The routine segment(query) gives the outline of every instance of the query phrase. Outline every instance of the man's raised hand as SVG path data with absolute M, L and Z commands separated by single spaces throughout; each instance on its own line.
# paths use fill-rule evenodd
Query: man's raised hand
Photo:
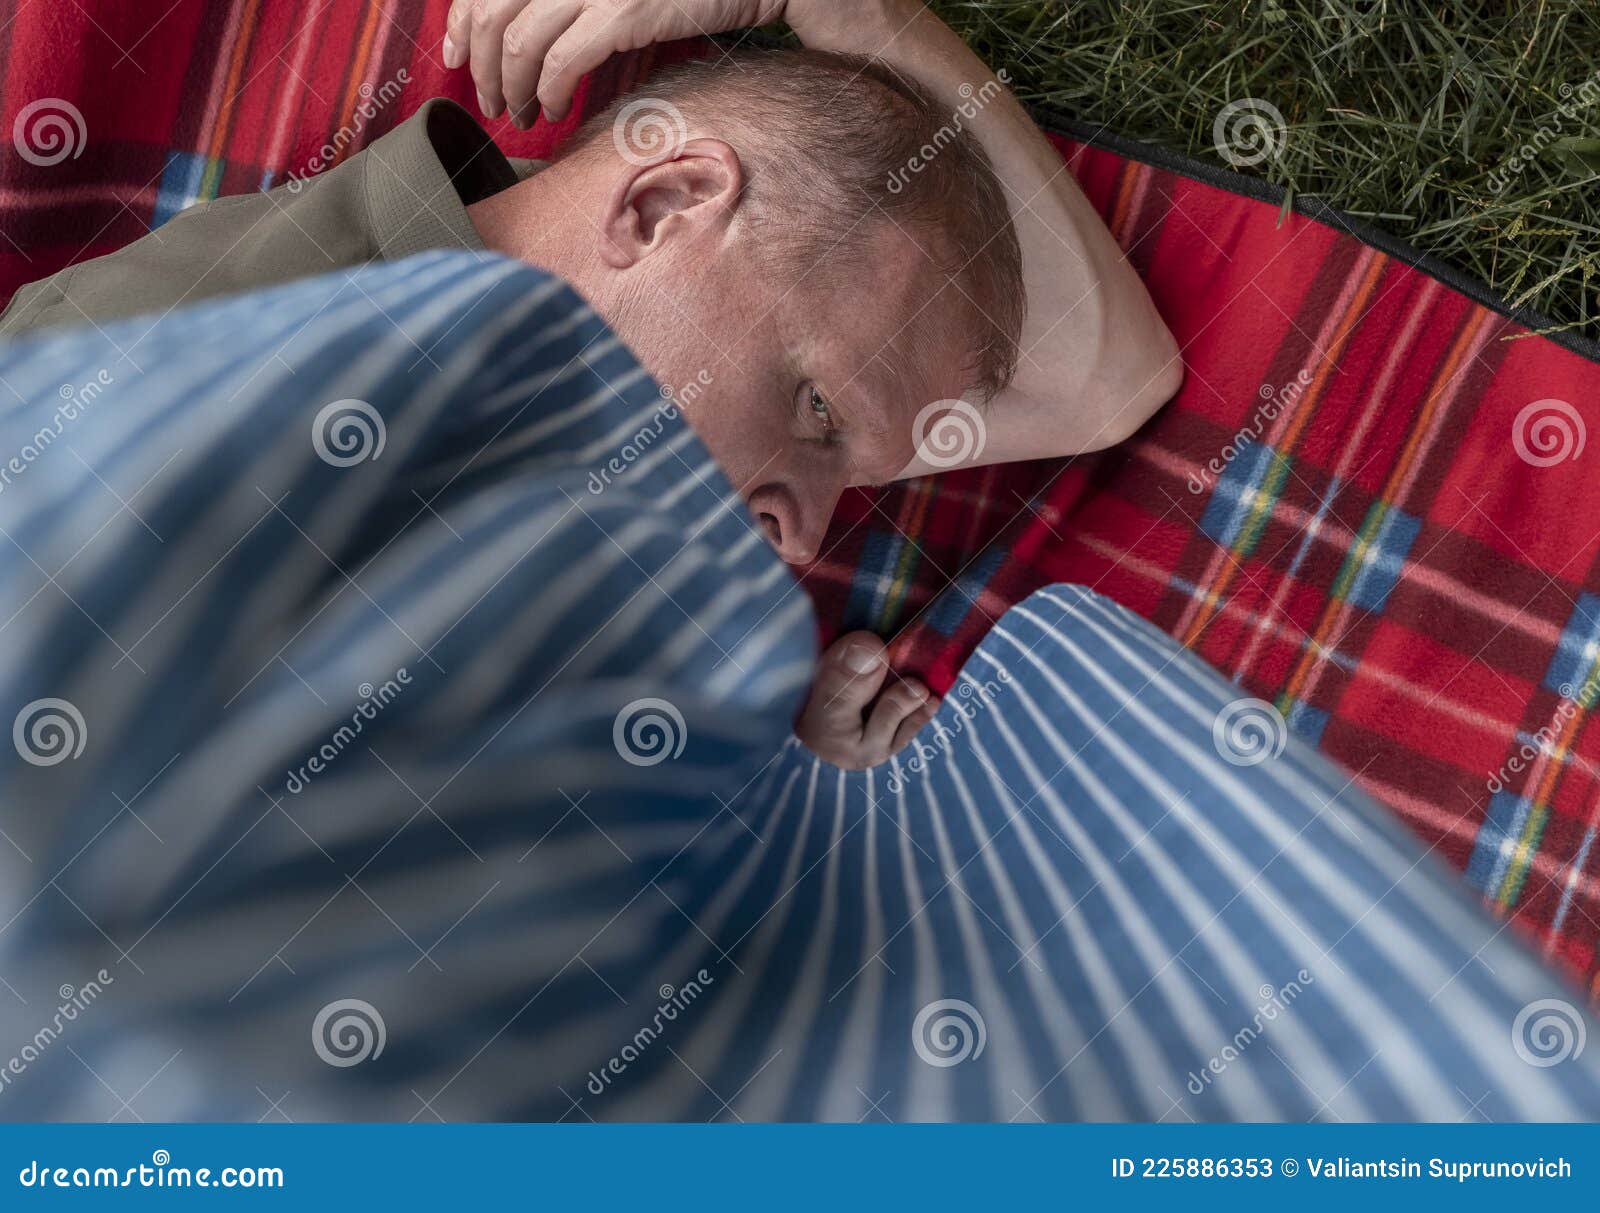
M 484 117 L 493 118 L 507 110 L 518 127 L 530 127 L 542 108 L 548 118 L 558 119 L 566 115 L 580 79 L 615 53 L 675 39 L 763 25 L 784 17 L 788 0 L 452 0 L 442 51 L 446 67 L 453 69 L 469 64 Z

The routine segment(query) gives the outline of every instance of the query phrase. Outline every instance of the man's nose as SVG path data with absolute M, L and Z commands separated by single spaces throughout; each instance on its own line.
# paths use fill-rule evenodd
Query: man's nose
M 790 514 L 787 521 L 780 512 L 762 512 L 759 517 L 769 541 L 785 562 L 798 565 L 812 563 L 820 550 L 823 530 L 820 526 L 807 526 L 795 511 Z
M 840 491 L 831 485 L 826 492 L 798 493 L 786 487 L 763 489 L 753 496 L 751 504 L 770 542 L 782 559 L 791 564 L 808 564 L 818 558 Z

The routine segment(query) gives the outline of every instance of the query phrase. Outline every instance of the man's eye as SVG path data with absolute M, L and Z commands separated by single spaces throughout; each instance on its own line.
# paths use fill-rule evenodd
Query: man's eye
M 813 415 L 819 419 L 826 433 L 831 433 L 835 427 L 831 411 L 825 399 L 815 387 L 809 389 L 809 406 Z

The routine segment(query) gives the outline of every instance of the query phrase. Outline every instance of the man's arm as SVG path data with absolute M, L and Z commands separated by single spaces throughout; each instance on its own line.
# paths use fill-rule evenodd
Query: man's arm
M 1028 304 L 1016 377 L 989 405 L 979 464 L 1068 455 L 1107 447 L 1129 436 L 1175 392 L 1183 376 L 1178 348 L 1138 278 L 1058 154 L 1013 96 L 961 39 L 917 0 L 454 0 L 443 50 L 447 66 L 470 64 L 485 116 L 495 117 L 508 106 L 519 125 L 530 125 L 539 105 L 553 119 L 566 114 L 579 79 L 614 53 L 659 41 L 785 20 L 808 47 L 875 57 L 911 77 L 950 108 L 952 120 L 980 141 L 1007 193 L 1023 257 Z M 915 460 L 902 475 L 916 475 L 936 469 Z

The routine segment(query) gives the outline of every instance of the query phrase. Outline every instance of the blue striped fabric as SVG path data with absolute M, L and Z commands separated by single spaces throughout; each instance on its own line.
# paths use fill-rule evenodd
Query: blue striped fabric
M 727 831 L 733 856 L 705 855 L 704 899 L 684 907 L 745 971 L 733 977 L 772 1018 L 764 1034 L 741 1012 L 740 1029 L 759 1038 L 742 1057 L 713 1043 L 731 1024 L 706 1025 L 684 1055 L 718 1092 L 738 1088 L 752 1063 L 770 1062 L 780 1079 L 748 1088 L 741 1115 L 1012 1119 L 1591 1119 L 1600 1114 L 1600 1082 L 1578 998 L 1460 890 L 1458 878 L 1298 739 L 1265 704 L 1248 700 L 1158 629 L 1082 587 L 1050 586 L 1009 610 L 982 643 L 932 726 L 887 769 L 840 773 L 792 746 L 751 796 L 747 819 L 764 845 Z M 942 1041 L 930 1030 L 914 1036 L 919 1014 L 943 1003 L 951 1024 Z M 983 1023 L 984 1052 L 945 1067 L 977 1044 L 959 1025 Z M 710 1116 L 718 1105 L 702 1092 L 680 1113 Z
M 0 1117 L 105 1119 L 842 1118 L 1562 1118 L 1600 1115 L 1600 1078 L 1575 999 L 1374 806 L 1256 705 L 1142 622 L 1080 587 L 1049 587 L 1005 614 L 916 744 L 883 769 L 848 774 L 817 761 L 788 736 L 814 657 L 809 607 L 675 407 L 569 288 L 527 267 L 454 253 L 334 276 L 126 326 L 0 348 L 0 518 L 0 705 L 15 724 L 0 766 Z
M 4 751 L 0 967 L 8 1055 L 55 1017 L 55 993 L 108 973 L 105 996 L 0 1092 L 6 1114 L 105 1116 L 170 1060 L 139 1101 L 140 1114 L 255 1115 L 257 1090 L 314 1063 L 329 1090 L 290 1076 L 301 1112 L 410 1114 L 438 1065 L 460 1066 L 548 982 L 539 1010 L 582 1028 L 599 971 L 624 966 L 680 918 L 658 892 L 641 899 L 637 874 L 680 851 L 786 736 L 816 647 L 809 606 L 691 430 L 614 336 L 564 284 L 508 261 L 433 255 L 166 316 L 141 340 L 147 321 L 4 349 L 0 375 L 16 396 L 0 420 L 0 451 L 24 452 L 1 494 L 0 700 L 20 739 Z M 309 1046 L 318 1010 L 349 995 L 381 1006 L 389 1041 L 383 1072 L 325 1066 Z M 487 1115 L 506 1100 L 499 1055 L 450 1088 L 459 1103 Z M 61 422 L 62 386 L 93 382 L 110 384 Z M 655 721 L 683 746 L 669 768 L 652 765 Z M 76 758 L 50 749 L 50 719 L 86 740 Z M 134 1082 L 153 1047 L 134 1025 L 174 1045 Z M 502 1045 L 511 1057 L 528 1043 L 511 1023 Z

